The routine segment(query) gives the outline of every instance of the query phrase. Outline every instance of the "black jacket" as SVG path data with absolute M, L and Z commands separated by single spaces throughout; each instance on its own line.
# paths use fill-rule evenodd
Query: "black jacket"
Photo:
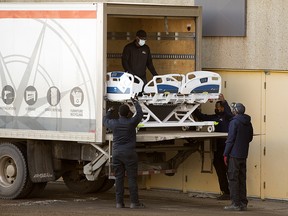
M 226 141 L 226 145 L 223 156 L 228 156 L 236 158 L 247 158 L 248 155 L 249 145 L 253 138 L 253 128 L 251 122 L 251 118 L 249 115 L 243 114 L 236 114 L 238 115 L 234 116 L 230 123 L 229 128 L 228 137 Z
M 122 55 L 122 65 L 125 71 L 131 74 L 136 75 L 143 80 L 144 83 L 147 83 L 146 74 L 146 67 L 149 69 L 153 76 L 157 75 L 157 73 L 155 69 L 153 64 L 149 46 L 145 45 L 140 47 L 136 46 L 136 40 L 133 41 L 125 46 Z
M 141 120 L 143 116 L 143 113 L 141 107 L 138 102 L 137 100 L 134 104 L 134 105 L 136 109 L 136 115 L 135 115 L 131 118 L 124 117 L 122 116 L 118 119 L 113 119 L 111 118 L 112 114 L 112 112 L 107 112 L 106 116 L 104 116 L 103 121 L 104 126 L 112 130 L 113 134 L 113 151 L 126 151 L 133 150 L 135 149 L 136 141 L 136 128 L 138 124 Z
M 196 118 L 201 121 L 215 121 L 216 123 L 215 128 L 215 132 L 228 132 L 229 124 L 230 120 L 232 119 L 233 115 L 227 101 L 224 101 L 223 104 L 224 108 L 224 112 L 220 114 L 212 114 L 210 115 L 201 113 L 197 108 L 194 112 L 195 113 L 193 113 Z

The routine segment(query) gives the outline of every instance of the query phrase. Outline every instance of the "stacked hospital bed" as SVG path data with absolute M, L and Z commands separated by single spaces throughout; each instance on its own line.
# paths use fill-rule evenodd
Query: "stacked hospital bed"
M 140 127 L 182 127 L 183 130 L 195 125 L 197 129 L 201 129 L 203 126 L 207 126 L 207 130 L 210 132 L 214 131 L 214 121 L 195 121 L 192 114 L 202 103 L 205 103 L 210 100 L 218 99 L 221 89 L 221 78 L 219 74 L 208 71 L 196 71 L 185 74 L 169 74 L 154 76 L 145 86 L 143 81 L 137 76 L 121 71 L 114 71 L 107 73 L 107 101 L 126 102 L 129 104 L 131 98 L 137 96 L 144 113 L 143 119 L 139 126 Z M 172 105 L 173 109 L 163 118 L 159 118 L 156 111 L 155 113 L 150 107 L 150 105 L 159 106 L 168 105 Z

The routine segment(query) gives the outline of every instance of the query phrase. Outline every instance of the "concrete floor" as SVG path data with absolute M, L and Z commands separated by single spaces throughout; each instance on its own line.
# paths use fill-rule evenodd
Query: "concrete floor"
M 71 193 L 62 182 L 54 182 L 48 184 L 45 190 L 38 198 L 18 200 L 0 200 L 0 215 L 3 216 L 37 216 L 41 215 L 50 216 L 69 216 L 107 215 L 128 216 L 132 215 L 143 216 L 165 216 L 196 216 L 235 215 L 255 216 L 282 215 L 288 216 L 288 201 L 274 201 L 268 200 L 264 201 L 257 199 L 249 199 L 248 211 L 238 212 L 228 212 L 223 210 L 223 207 L 230 204 L 230 201 L 218 201 L 211 195 L 183 193 L 173 191 L 145 190 L 140 190 L 140 199 L 146 205 L 146 209 L 132 209 L 128 208 L 120 209 L 115 208 L 114 190 L 112 188 L 109 192 L 81 195 Z M 126 205 L 129 206 L 129 198 L 127 194 L 125 197 Z

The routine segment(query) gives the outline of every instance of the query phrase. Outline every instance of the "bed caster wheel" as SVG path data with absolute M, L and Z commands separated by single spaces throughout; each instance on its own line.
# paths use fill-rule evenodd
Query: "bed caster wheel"
M 198 132 L 201 131 L 202 127 L 196 127 L 196 131 Z
M 183 126 L 182 129 L 182 131 L 188 131 L 189 130 L 189 126 Z
M 208 132 L 210 133 L 214 131 L 214 127 L 212 126 L 208 126 L 207 129 Z

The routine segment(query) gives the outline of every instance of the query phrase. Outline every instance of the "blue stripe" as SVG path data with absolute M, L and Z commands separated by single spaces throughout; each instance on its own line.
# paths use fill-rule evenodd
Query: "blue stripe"
M 129 88 L 128 87 L 124 93 L 123 92 L 118 89 L 120 88 L 114 87 L 107 87 L 107 93 L 122 94 L 130 94 L 130 90 L 132 89 Z
M 159 84 L 161 85 L 157 85 L 158 93 L 170 92 L 171 93 L 178 93 L 178 88 L 174 86 L 163 84 Z
M 118 71 L 115 71 L 111 72 L 111 77 L 114 78 L 120 78 L 124 73 L 125 72 Z
M 219 93 L 220 86 L 218 85 L 205 85 L 198 87 L 192 90 L 191 93 L 202 93 L 206 92 L 211 93 Z

